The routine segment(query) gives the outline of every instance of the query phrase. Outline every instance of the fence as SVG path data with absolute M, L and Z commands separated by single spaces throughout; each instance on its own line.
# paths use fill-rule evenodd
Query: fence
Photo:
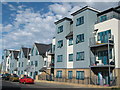
M 89 77 L 85 77 L 83 80 L 77 79 L 75 77 L 71 79 L 65 78 L 67 77 L 57 78 L 50 75 L 46 75 L 45 77 L 45 75 L 43 76 L 39 75 L 38 78 L 38 80 L 45 80 L 50 81 L 63 82 L 75 83 L 82 84 L 87 84 L 85 85 L 90 84 L 90 78 Z

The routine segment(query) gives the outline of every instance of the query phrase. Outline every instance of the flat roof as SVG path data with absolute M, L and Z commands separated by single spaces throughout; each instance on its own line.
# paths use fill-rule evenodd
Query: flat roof
M 100 11 L 88 6 L 86 6 L 82 8 L 71 14 L 73 16 L 77 15 L 77 14 L 82 12 L 88 9 L 93 11 L 99 13 Z
M 120 14 L 120 12 L 114 8 L 109 8 L 111 9 L 108 9 L 104 11 L 97 14 L 97 16 L 99 16 L 107 13 L 112 11 L 116 12 Z M 116 6 L 116 8 L 117 8 L 117 7 Z

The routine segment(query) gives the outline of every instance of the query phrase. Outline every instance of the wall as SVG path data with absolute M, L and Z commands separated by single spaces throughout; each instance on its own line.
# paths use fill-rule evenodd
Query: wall
M 76 16 L 73 17 L 73 50 L 74 56 L 73 54 L 74 58 L 73 67 L 76 68 L 89 68 L 90 62 L 90 56 L 89 51 L 90 53 L 89 49 L 90 51 L 89 44 L 89 39 L 92 35 L 93 37 L 94 25 L 97 18 L 96 12 L 94 12 L 90 10 L 86 10 L 82 12 L 81 13 L 76 15 Z M 82 52 L 83 50 L 85 55 L 84 58 L 85 56 L 84 60 L 80 61 L 76 61 L 76 52 Z M 84 34 L 84 42 L 76 44 L 76 36 L 79 34 Z M 84 24 L 77 26 L 76 25 L 76 19 L 82 16 L 83 16 L 84 16 Z

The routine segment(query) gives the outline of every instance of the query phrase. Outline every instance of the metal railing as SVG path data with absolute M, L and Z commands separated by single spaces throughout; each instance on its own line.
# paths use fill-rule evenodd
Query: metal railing
M 45 80 L 50 81 L 63 82 L 73 83 L 82 84 L 87 84 L 85 85 L 90 84 L 90 78 L 89 77 L 85 77 L 83 80 L 77 79 L 74 77 L 71 79 L 69 79 L 65 77 L 59 78 L 52 76 L 48 75 L 44 76 L 40 76 L 39 74 L 38 80 Z

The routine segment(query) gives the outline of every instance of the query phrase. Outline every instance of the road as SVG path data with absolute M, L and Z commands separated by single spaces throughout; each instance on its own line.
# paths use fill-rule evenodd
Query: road
M 4 80 L 0 80 L 1 83 L 2 81 L 2 90 L 6 90 L 11 89 L 11 90 L 16 89 L 14 90 L 28 89 L 33 89 L 34 90 L 34 89 L 47 88 L 45 89 L 50 88 L 48 89 L 52 88 L 50 89 L 57 88 L 56 90 L 58 90 L 58 88 L 77 88 L 75 86 L 67 85 L 54 84 L 50 83 L 36 82 L 33 84 L 22 84 L 18 82 L 13 82 Z M 79 87 L 78 86 L 78 88 L 79 88 Z
M 101 88 L 103 89 L 98 89 L 98 88 L 96 89 L 94 88 L 95 89 L 91 88 L 88 89 L 87 87 L 85 88 L 79 86 L 69 85 L 65 85 L 61 84 L 63 85 L 59 84 L 48 83 L 40 82 L 35 82 L 35 84 L 22 84 L 18 82 L 14 82 L 2 80 L 0 80 L 1 83 L 2 81 L 2 90 L 32 90 L 30 89 L 35 90 L 43 90 L 44 88 L 44 90 L 48 89 L 51 90 L 49 89 L 54 90 L 66 90 L 66 89 L 70 90 L 68 89 L 73 90 L 77 90 L 75 89 L 82 90 L 107 90 L 105 89 Z

